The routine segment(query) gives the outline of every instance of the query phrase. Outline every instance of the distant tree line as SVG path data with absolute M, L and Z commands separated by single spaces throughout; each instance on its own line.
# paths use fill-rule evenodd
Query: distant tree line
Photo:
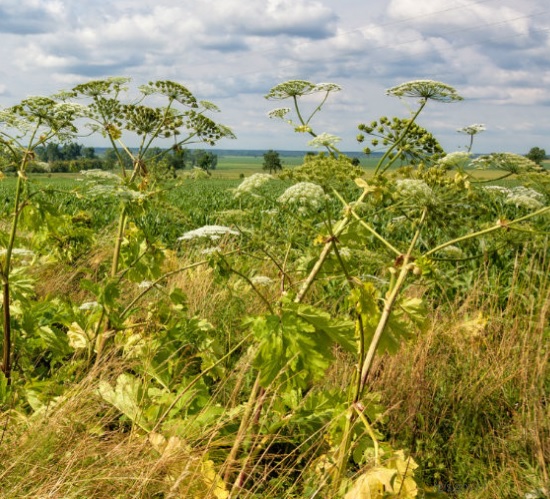
M 58 144 L 60 143 L 51 142 L 35 150 L 35 157 L 26 170 L 32 173 L 63 173 L 94 169 L 111 170 L 119 168 L 119 161 L 123 161 L 125 168 L 132 169 L 131 158 L 126 154 L 122 153 L 119 157 L 114 149 L 106 149 L 103 154 L 97 155 L 94 147 L 89 147 L 76 143 Z M 208 172 L 216 169 L 218 162 L 218 155 L 210 151 L 185 149 L 169 149 L 153 148 L 148 151 L 146 158 L 146 167 L 152 171 L 175 174 L 176 170 L 182 170 L 186 168 L 199 168 Z M 16 165 L 9 164 L 0 151 L 0 169 L 5 172 L 16 172 Z

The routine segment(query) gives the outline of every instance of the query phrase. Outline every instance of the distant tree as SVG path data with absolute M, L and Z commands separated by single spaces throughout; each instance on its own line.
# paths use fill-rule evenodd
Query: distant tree
M 546 158 L 546 154 L 545 150 L 538 147 L 534 147 L 530 149 L 530 150 L 526 155 L 527 158 L 536 163 L 539 165 L 542 165 L 542 163 Z
M 282 165 L 279 153 L 273 150 L 268 150 L 263 156 L 264 159 L 263 164 L 263 170 L 269 171 L 269 173 L 273 173 L 282 170 Z
M 203 170 L 207 172 L 211 170 L 215 170 L 217 165 L 218 160 L 218 156 L 211 152 L 202 150 L 198 150 L 195 154 L 195 165 Z

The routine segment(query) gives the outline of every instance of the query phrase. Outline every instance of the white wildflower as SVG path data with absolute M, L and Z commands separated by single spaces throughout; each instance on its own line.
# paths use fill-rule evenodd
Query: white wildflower
M 274 118 L 283 119 L 291 110 L 292 109 L 286 107 L 284 108 L 277 108 L 272 110 L 268 113 L 268 117 L 270 118 Z
M 317 209 L 321 207 L 326 196 L 321 186 L 310 182 L 300 182 L 284 190 L 282 195 L 278 198 L 278 202 L 282 204 L 297 205 L 301 214 L 309 209 Z
M 512 191 L 506 187 L 494 185 L 492 186 L 487 186 L 483 187 L 483 190 L 492 195 L 506 196 L 510 195 Z
M 83 310 L 84 311 L 93 309 L 99 307 L 99 303 L 96 301 L 93 301 L 89 302 L 85 302 L 80 305 L 79 310 Z
M 339 253 L 341 258 L 344 260 L 348 260 L 352 257 L 352 253 L 349 247 L 339 247 L 338 250 Z
M 405 198 L 414 198 L 418 199 L 427 200 L 431 198 L 433 194 L 432 190 L 423 180 L 417 179 L 401 179 L 396 181 L 396 189 L 399 196 Z
M 274 281 L 271 278 L 263 275 L 258 275 L 251 277 L 250 280 L 254 285 L 265 286 L 271 285 L 270 284 Z
M 504 202 L 509 205 L 513 205 L 519 208 L 525 208 L 531 210 L 535 210 L 543 207 L 544 195 L 533 189 L 522 186 L 519 186 L 512 189 Z
M 408 97 L 419 98 L 423 100 L 427 100 L 429 99 L 447 103 L 464 100 L 461 96 L 457 94 L 456 90 L 451 86 L 438 81 L 428 80 L 413 80 L 391 88 L 386 91 L 387 95 L 391 95 L 399 97 Z
M 308 145 L 315 147 L 334 147 L 337 143 L 341 141 L 340 137 L 331 134 L 325 133 L 321 133 L 312 140 L 308 142 Z
M 482 132 L 486 130 L 486 126 L 483 124 L 471 124 L 473 125 L 466 126 L 462 128 L 457 129 L 458 132 L 463 133 L 470 135 L 474 135 Z
M 150 288 L 154 286 L 154 284 L 152 281 L 144 280 L 145 281 L 141 281 L 138 285 L 138 288 L 141 289 Z
M 34 256 L 34 252 L 30 250 L 22 248 L 13 248 L 11 252 L 12 257 L 13 256 L 30 257 Z M 7 253 L 7 249 L 3 248 L 5 249 L 0 249 L 0 256 L 2 256 L 6 254 Z
M 464 168 L 469 162 L 471 158 L 470 153 L 462 151 L 456 151 L 448 154 L 439 160 L 438 164 L 444 167 L 449 169 L 456 168 Z
M 98 169 L 92 169 L 88 170 L 84 170 L 79 173 L 87 178 L 100 180 L 104 180 L 116 182 L 120 182 L 121 178 L 117 175 L 111 172 Z
M 198 238 L 207 238 L 211 240 L 216 240 L 220 239 L 224 235 L 240 235 L 237 231 L 225 226 L 215 225 L 208 225 L 197 229 L 189 231 L 183 234 L 183 236 L 179 237 L 178 241 L 186 240 L 190 240 Z
M 218 246 L 214 246 L 216 247 L 212 247 L 204 249 L 200 252 L 200 254 L 205 255 L 211 255 L 217 253 L 219 253 L 223 250 Z
M 235 189 L 234 193 L 235 197 L 239 197 L 243 195 L 248 194 L 257 197 L 257 195 L 253 192 L 259 189 L 273 178 L 273 176 L 269 174 L 256 173 L 246 178 L 241 182 L 241 184 Z

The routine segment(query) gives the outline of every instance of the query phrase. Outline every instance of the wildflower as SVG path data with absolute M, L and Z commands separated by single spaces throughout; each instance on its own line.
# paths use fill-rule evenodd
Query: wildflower
M 397 193 L 400 197 L 407 198 L 413 198 L 422 199 L 426 200 L 432 197 L 433 193 L 432 189 L 422 180 L 416 179 L 401 179 L 396 181 L 396 187 Z
M 79 310 L 83 310 L 84 311 L 93 309 L 99 307 L 99 303 L 96 301 L 93 301 L 89 302 L 85 302 L 80 305 Z
M 483 190 L 492 195 L 496 195 L 507 196 L 511 194 L 511 190 L 505 187 L 496 185 L 492 185 L 494 186 L 487 186 L 483 187 Z
M 268 113 L 268 117 L 271 118 L 275 118 L 282 119 L 292 110 L 289 108 L 277 108 L 272 110 Z
M 296 205 L 300 208 L 300 212 L 308 211 L 306 209 L 316 209 L 320 208 L 326 196 L 321 186 L 310 182 L 300 182 L 285 190 L 282 195 L 278 198 L 278 202 L 282 204 Z
M 509 205 L 514 205 L 519 208 L 525 208 L 531 210 L 535 210 L 543 207 L 544 195 L 533 189 L 522 186 L 512 188 L 505 201 L 505 203 Z
M 454 88 L 441 82 L 429 80 L 416 80 L 407 82 L 391 88 L 386 91 L 386 95 L 391 95 L 399 97 L 415 97 L 420 98 L 423 100 L 433 100 L 447 103 L 464 100 L 461 96 L 459 96 Z
M 340 142 L 341 138 L 331 134 L 326 133 L 322 133 L 310 141 L 309 140 L 308 145 L 315 147 L 334 147 L 336 143 Z
M 525 157 L 514 153 L 492 153 L 492 154 L 481 156 L 472 161 L 472 165 L 476 166 L 476 168 L 483 169 L 493 168 L 509 172 L 515 174 L 531 171 L 540 171 L 540 166 L 536 163 Z
M 212 247 L 204 249 L 200 252 L 203 255 L 211 255 L 217 253 L 219 253 L 223 250 L 218 246 L 214 246 L 216 247 Z
M 446 169 L 459 168 L 464 168 L 469 162 L 471 157 L 470 153 L 462 151 L 456 151 L 446 155 L 438 161 L 438 165 L 445 167 Z
M 260 188 L 270 180 L 274 178 L 269 174 L 256 173 L 246 178 L 241 183 L 235 190 L 234 193 L 235 197 L 239 197 L 243 195 L 248 194 L 257 197 L 257 195 L 253 191 L 257 190 Z
M 138 285 L 138 288 L 141 289 L 149 288 L 154 286 L 154 283 L 151 281 L 143 280 L 145 281 L 141 281 Z
M 207 225 L 200 228 L 186 232 L 182 236 L 178 238 L 178 241 L 186 240 L 190 240 L 198 238 L 207 238 L 211 240 L 216 240 L 220 239 L 224 235 L 239 235 L 239 232 L 236 231 L 225 226 L 213 225 Z
M 287 98 L 308 95 L 319 92 L 329 92 L 338 91 L 342 88 L 338 85 L 333 83 L 325 83 L 315 84 L 308 81 L 300 80 L 291 80 L 279 84 L 272 88 L 265 97 L 267 100 L 282 100 Z
M 257 275 L 250 278 L 250 280 L 254 285 L 267 286 L 269 285 L 274 281 L 269 277 L 261 275 Z
M 30 256 L 34 256 L 34 252 L 30 250 L 22 248 L 13 248 L 11 252 L 12 257 L 13 256 L 23 256 L 21 257 Z M 6 255 L 7 251 L 8 250 L 4 249 L 0 249 L 0 256 Z
M 456 130 L 459 131 L 457 132 L 464 133 L 470 135 L 474 135 L 482 132 L 486 130 L 486 126 L 483 124 L 473 124 Z

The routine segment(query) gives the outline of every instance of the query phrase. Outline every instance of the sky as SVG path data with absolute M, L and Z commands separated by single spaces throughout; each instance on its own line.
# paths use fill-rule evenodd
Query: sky
M 31 95 L 50 95 L 87 81 L 115 76 L 131 77 L 135 86 L 154 80 L 173 80 L 186 86 L 196 97 L 214 102 L 222 110 L 214 118 L 231 128 L 238 139 L 221 141 L 217 147 L 229 149 L 311 150 L 307 135 L 295 133 L 287 123 L 267 117 L 271 109 L 288 105 L 263 98 L 274 85 L 291 79 L 337 83 L 343 90 L 333 94 L 312 122 L 312 129 L 341 137 L 340 150 L 359 151 L 364 147 L 356 142 L 357 125 L 385 116 L 407 117 L 416 103 L 385 95 L 387 89 L 404 82 L 420 79 L 438 80 L 454 87 L 465 100 L 450 104 L 430 102 L 418 121 L 436 137 L 447 152 L 465 149 L 468 141 L 457 129 L 473 124 L 484 124 L 487 130 L 475 137 L 474 153 L 513 152 L 524 154 L 536 145 L 550 153 L 550 1 L 544 0 L 109 0 L 0 0 L 0 107 L 10 106 Z M 88 145 L 103 145 L 99 138 L 81 140 Z M 316 106 L 316 101 L 309 97 L 304 106 Z

